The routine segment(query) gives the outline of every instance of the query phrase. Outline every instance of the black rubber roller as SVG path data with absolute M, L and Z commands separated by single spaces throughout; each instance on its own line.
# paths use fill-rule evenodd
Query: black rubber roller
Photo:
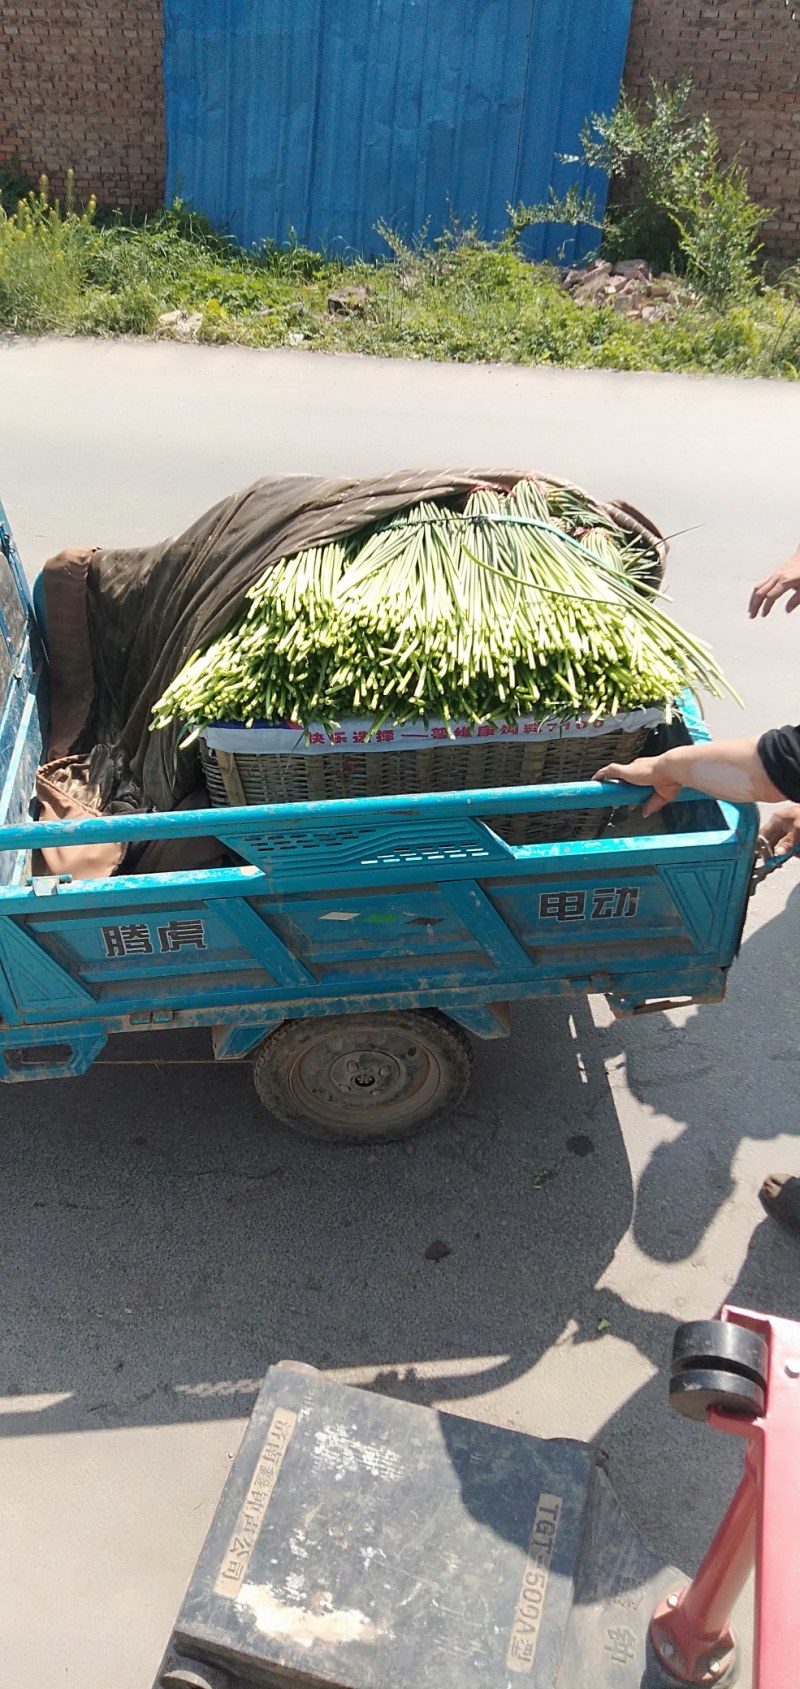
M 672 1358 L 672 1378 L 695 1369 L 733 1374 L 738 1378 L 750 1381 L 765 1392 L 767 1384 L 768 1352 L 767 1343 L 761 1336 L 738 1324 L 715 1320 L 689 1322 L 679 1327 L 675 1334 Z
M 670 1405 L 683 1416 L 696 1421 L 704 1421 L 710 1408 L 717 1407 L 731 1413 L 753 1418 L 761 1416 L 765 1412 L 766 1392 L 759 1384 L 731 1372 L 694 1368 L 678 1373 L 671 1380 L 669 1392 Z

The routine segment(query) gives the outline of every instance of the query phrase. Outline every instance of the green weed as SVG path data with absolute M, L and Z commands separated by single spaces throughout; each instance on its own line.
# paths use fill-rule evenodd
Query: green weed
M 265 347 L 301 345 L 327 350 L 423 359 L 798 377 L 800 373 L 800 269 L 787 271 L 771 285 L 752 285 L 746 261 L 739 288 L 720 286 L 719 265 L 731 263 L 726 246 L 694 228 L 691 261 L 698 299 L 679 308 L 672 320 L 647 323 L 620 316 L 608 306 L 580 306 L 562 286 L 556 268 L 529 263 L 519 248 L 519 217 L 496 242 L 484 242 L 473 227 L 453 225 L 432 243 L 406 241 L 389 228 L 382 228 L 388 256 L 372 263 L 313 252 L 295 242 L 245 252 L 180 203 L 138 223 L 118 217 L 99 219 L 92 201 L 82 210 L 52 201 L 45 183 L 9 213 L 0 213 L 0 328 L 19 332 L 147 335 L 174 331 L 158 319 L 176 311 L 201 342 Z M 343 286 L 367 288 L 355 309 L 332 314 L 327 298 Z M 736 217 L 736 173 L 721 179 L 720 227 Z
M 72 209 L 72 182 L 68 177 L 65 205 L 50 199 L 47 181 L 43 177 L 38 192 L 27 195 L 10 215 L 0 209 L 0 325 L 10 330 L 33 332 L 69 330 L 79 312 L 86 274 L 86 255 L 92 236 L 94 200 L 79 214 Z

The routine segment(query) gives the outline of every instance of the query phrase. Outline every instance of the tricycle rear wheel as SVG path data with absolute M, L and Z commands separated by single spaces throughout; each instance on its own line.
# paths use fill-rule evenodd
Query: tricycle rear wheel
M 254 1082 L 261 1102 L 278 1120 L 303 1136 L 337 1142 L 365 1144 L 394 1141 L 414 1134 L 463 1100 L 471 1080 L 472 1050 L 463 1029 L 435 1010 L 333 1016 L 283 1022 L 262 1044 L 254 1060 Z

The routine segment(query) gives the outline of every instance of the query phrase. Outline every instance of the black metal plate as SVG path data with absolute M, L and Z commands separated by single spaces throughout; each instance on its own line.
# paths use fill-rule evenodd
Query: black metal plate
M 274 1367 L 267 1376 L 177 1623 L 172 1643 L 182 1654 L 226 1667 L 234 1683 L 334 1685 L 341 1689 L 472 1689 L 552 1689 L 558 1678 L 592 1471 L 591 1451 L 576 1442 L 548 1442 L 329 1383 L 322 1376 Z
M 595 1468 L 591 1486 L 586 1529 L 575 1582 L 573 1606 L 562 1667 L 554 1689 L 667 1689 L 664 1674 L 648 1642 L 649 1621 L 658 1603 L 670 1593 L 684 1587 L 688 1578 L 675 1568 L 664 1565 L 638 1535 L 624 1513 L 604 1472 Z

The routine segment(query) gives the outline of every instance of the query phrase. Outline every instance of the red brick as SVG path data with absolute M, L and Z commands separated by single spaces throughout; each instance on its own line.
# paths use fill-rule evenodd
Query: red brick
M 749 168 L 752 191 L 763 204 L 777 212 L 765 231 L 767 249 L 783 257 L 800 256 L 800 79 L 800 19 L 780 0 L 763 0 L 757 9 L 738 0 L 721 0 L 715 5 L 699 0 L 634 0 L 625 82 L 629 94 L 646 99 L 652 79 L 673 84 L 688 72 L 693 78 L 692 108 L 697 112 L 708 111 L 718 130 L 725 158 L 741 152 Z
M 67 170 L 73 167 L 82 193 L 95 192 L 100 203 L 140 210 L 154 209 L 163 202 L 166 154 L 162 84 L 163 0 L 88 0 L 48 0 L 48 4 L 32 4 L 30 0 L 2 0 L 1 38 L 7 73 L 0 122 L 0 156 L 17 155 L 22 169 L 34 177 L 45 170 L 55 193 L 61 191 Z

